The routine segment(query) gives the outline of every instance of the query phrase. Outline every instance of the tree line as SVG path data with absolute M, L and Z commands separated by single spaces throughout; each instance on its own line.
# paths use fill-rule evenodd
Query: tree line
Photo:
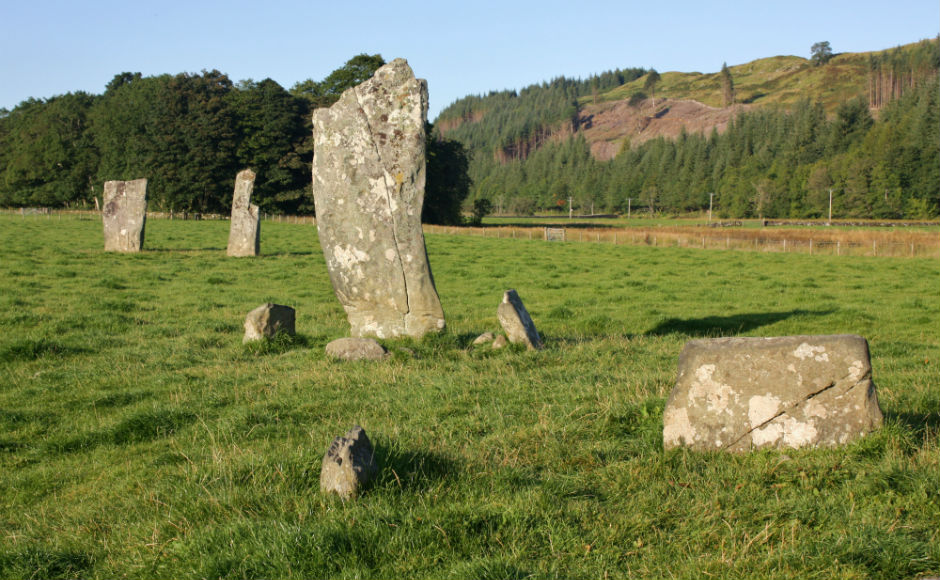
M 148 178 L 149 205 L 156 210 L 178 212 L 227 212 L 230 208 L 235 174 L 248 167 L 258 175 L 251 200 L 267 213 L 314 214 L 311 190 L 312 110 L 334 104 L 343 91 L 368 79 L 385 62 L 380 55 L 360 54 L 319 82 L 308 78 L 287 90 L 271 79 L 234 82 L 217 70 L 145 77 L 138 73 L 116 74 L 101 95 L 76 92 L 45 99 L 28 99 L 10 111 L 0 110 L 0 206 L 94 207 L 94 198 L 100 198 L 104 181 Z M 467 153 L 461 144 L 441 139 L 428 142 L 427 221 L 450 224 L 460 217 L 460 204 L 468 192 Z
M 858 218 L 931 218 L 940 215 L 940 115 L 938 110 L 940 42 L 928 41 L 870 57 L 870 93 L 842 103 L 828 115 L 820 103 L 806 98 L 789 109 L 762 109 L 738 113 L 723 133 L 681 133 L 676 139 L 658 138 L 633 147 L 628 142 L 611 161 L 595 161 L 576 121 L 568 121 L 579 95 L 586 95 L 585 83 L 560 79 L 514 92 L 494 93 L 462 99 L 441 113 L 436 126 L 471 149 L 470 174 L 473 184 L 470 200 L 487 199 L 496 211 L 524 214 L 568 207 L 569 199 L 581 211 L 625 213 L 638 210 L 675 215 L 707 210 L 712 200 L 720 215 L 731 217 L 813 218 L 827 216 L 830 190 L 838 216 Z M 725 65 L 719 77 L 725 107 L 735 103 L 734 82 Z M 631 70 L 631 74 L 647 74 L 647 84 L 655 71 Z M 547 111 L 533 110 L 538 103 L 546 103 Z M 645 97 L 631 106 L 641 106 Z

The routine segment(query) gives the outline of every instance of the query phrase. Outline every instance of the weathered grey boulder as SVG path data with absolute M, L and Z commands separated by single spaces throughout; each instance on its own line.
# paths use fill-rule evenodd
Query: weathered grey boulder
M 515 290 L 511 289 L 504 293 L 503 299 L 497 310 L 497 317 L 510 342 L 515 343 L 524 343 L 528 349 L 542 349 L 542 343 L 534 324 L 527 310 Z
M 363 360 L 381 360 L 387 358 L 389 355 L 388 351 L 375 340 L 368 338 L 339 338 L 327 344 L 325 349 L 328 356 L 339 359 L 348 361 Z
M 147 178 L 130 181 L 108 181 L 104 183 L 103 197 L 104 203 L 102 214 L 105 243 L 105 251 L 122 252 L 138 252 L 143 248 L 144 239 L 147 203 Z
M 236 177 L 231 214 L 230 229 L 227 251 L 227 255 L 235 257 L 254 256 L 260 254 L 260 212 L 258 206 L 250 203 L 250 199 L 255 179 L 255 173 L 248 168 L 238 173 Z
M 882 416 L 872 380 L 868 344 L 863 337 L 852 335 L 827 335 L 768 338 L 726 338 L 689 341 L 679 356 L 677 381 L 665 407 L 663 436 L 665 449 L 684 446 L 699 450 L 724 450 L 737 452 L 766 447 L 795 448 L 806 446 L 832 447 L 850 442 L 881 426 Z
M 374 336 L 381 338 L 405 336 L 417 337 L 444 329 L 444 316 L 427 258 L 421 222 L 425 185 L 425 122 L 427 114 L 427 82 L 415 78 L 405 59 L 397 59 L 380 68 L 371 79 L 344 92 L 339 101 L 330 108 L 314 110 L 313 188 L 319 238 L 335 293 L 347 313 L 353 337 Z
M 377 473 L 378 469 L 374 460 L 374 449 L 363 428 L 357 425 L 343 436 L 335 438 L 323 458 L 320 479 L 320 488 L 322 493 L 337 493 L 343 500 L 354 499 Z
M 295 335 L 295 310 L 288 306 L 266 303 L 249 312 L 244 323 L 245 333 L 242 343 L 274 337 L 277 333 L 281 332 L 291 335 Z

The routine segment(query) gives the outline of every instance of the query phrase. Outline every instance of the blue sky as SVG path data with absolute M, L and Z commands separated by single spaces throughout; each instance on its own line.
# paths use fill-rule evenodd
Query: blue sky
M 445 106 L 466 95 L 521 87 L 562 75 L 577 78 L 615 68 L 642 67 L 680 71 L 717 72 L 725 61 L 729 66 L 775 55 L 808 56 L 813 42 L 828 40 L 836 53 L 886 49 L 940 34 L 940 2 L 936 0 L 844 0 L 742 1 L 709 2 L 680 0 L 614 1 L 572 0 L 510 1 L 474 0 L 458 3 L 405 0 L 363 1 L 209 0 L 142 2 L 131 0 L 1 0 L 0 25 L 0 107 L 11 109 L 27 97 L 45 98 L 78 90 L 99 94 L 115 74 L 126 71 L 152 75 L 218 69 L 234 80 L 272 78 L 286 88 L 308 78 L 320 80 L 357 53 L 381 54 L 387 60 L 406 57 L 417 75 L 429 81 L 431 121 Z

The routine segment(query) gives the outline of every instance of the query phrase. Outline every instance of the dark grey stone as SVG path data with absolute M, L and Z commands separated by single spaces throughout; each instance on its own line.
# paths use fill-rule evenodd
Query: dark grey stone
M 370 481 L 377 475 L 378 469 L 374 459 L 374 449 L 363 428 L 356 425 L 343 436 L 335 438 L 323 458 L 320 479 L 320 488 L 322 493 L 336 493 L 344 500 L 355 499 Z

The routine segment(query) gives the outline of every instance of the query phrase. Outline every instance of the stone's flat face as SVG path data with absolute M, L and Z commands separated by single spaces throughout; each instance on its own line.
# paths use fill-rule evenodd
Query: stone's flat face
M 524 343 L 528 349 L 542 349 L 542 343 L 534 324 L 527 310 L 515 290 L 511 289 L 504 293 L 503 299 L 497 310 L 497 317 L 511 343 Z
M 359 495 L 364 487 L 377 473 L 378 469 L 374 460 L 374 449 L 363 428 L 357 425 L 343 436 L 334 439 L 322 460 L 320 483 L 321 493 L 337 493 L 343 500 L 353 499 Z
M 147 178 L 130 181 L 109 181 L 104 184 L 103 198 L 104 202 L 102 213 L 105 243 L 105 251 L 120 252 L 138 252 L 143 248 L 147 205 Z
M 319 237 L 335 293 L 347 313 L 353 337 L 374 336 L 381 338 L 405 336 L 417 337 L 444 329 L 444 315 L 429 267 L 420 220 L 425 188 L 425 122 L 427 114 L 427 87 L 425 81 L 416 79 L 406 61 L 397 59 L 380 68 L 370 80 L 343 93 L 339 101 L 328 109 L 318 109 L 313 113 L 314 137 L 313 183 Z
M 373 339 L 367 338 L 343 338 L 332 341 L 327 344 L 325 349 L 328 356 L 342 360 L 352 361 L 359 360 L 383 360 L 389 356 L 388 351 Z
M 235 257 L 254 256 L 260 254 L 260 214 L 258 206 L 250 203 L 250 199 L 255 179 L 255 173 L 248 168 L 238 173 L 235 184 L 230 225 L 230 233 L 226 255 Z
M 273 337 L 279 332 L 295 335 L 295 310 L 288 306 L 268 303 L 260 306 L 248 313 L 244 325 L 245 331 L 243 343 Z
M 868 343 L 863 337 L 852 335 L 824 335 L 769 338 L 727 338 L 689 341 L 679 357 L 677 382 L 665 407 L 663 436 L 665 449 L 684 446 L 700 450 L 723 450 L 739 452 L 762 448 L 832 447 L 848 443 L 880 427 L 883 420 L 872 380 Z

